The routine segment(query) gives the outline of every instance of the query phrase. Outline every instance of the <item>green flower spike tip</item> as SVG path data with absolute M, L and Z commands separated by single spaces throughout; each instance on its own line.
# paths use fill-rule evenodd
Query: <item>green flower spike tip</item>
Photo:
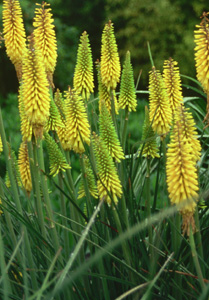
M 124 155 L 123 151 L 118 138 L 115 128 L 113 124 L 112 118 L 108 112 L 108 111 L 104 102 L 101 106 L 100 121 L 100 134 L 101 138 L 106 146 L 112 158 L 113 158 L 118 162 L 125 158 Z
M 119 99 L 119 108 L 125 109 L 127 106 L 128 110 L 129 111 L 136 111 L 137 102 L 136 97 L 134 81 L 133 70 L 130 57 L 130 53 L 131 52 L 127 51 L 125 62 L 123 68 L 121 80 L 120 94 Z
M 93 139 L 93 143 L 94 151 L 96 158 L 96 162 L 98 179 L 97 184 L 98 192 L 100 200 L 104 199 L 108 204 L 110 207 L 113 200 L 116 205 L 118 202 L 118 198 L 121 198 L 122 194 L 122 188 L 120 180 L 117 173 L 116 168 L 108 150 L 106 146 L 100 137 L 99 137 L 94 133 Z
M 150 158 L 149 157 L 155 158 L 153 157 L 160 157 L 159 152 L 156 141 L 156 137 L 151 125 L 149 118 L 149 111 L 147 107 L 146 105 L 145 108 L 145 119 L 143 127 L 142 140 L 145 143 L 140 147 L 139 151 L 140 153 L 143 146 L 142 155 L 143 156 Z
M 69 164 L 67 162 L 60 149 L 55 141 L 49 134 L 45 133 L 44 137 L 45 137 L 47 149 L 48 151 L 50 167 L 50 175 L 56 176 L 60 171 L 64 171 L 71 168 Z
M 91 49 L 90 47 L 88 35 L 86 31 L 85 30 L 81 36 L 80 41 L 80 43 L 78 49 L 77 57 L 77 61 L 74 74 L 73 84 L 74 88 L 77 92 L 77 93 L 82 95 L 83 100 L 88 100 L 91 93 L 93 93 L 94 86 L 93 71 L 93 65 Z

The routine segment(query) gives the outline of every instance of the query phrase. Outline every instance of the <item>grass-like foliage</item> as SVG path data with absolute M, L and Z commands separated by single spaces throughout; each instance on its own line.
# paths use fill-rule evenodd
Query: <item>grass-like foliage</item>
M 95 67 L 98 78 L 98 97 L 95 88 L 90 39 L 86 31 L 80 36 L 73 85 L 62 92 L 54 86 L 53 77 L 57 59 L 57 45 L 51 9 L 45 1 L 37 6 L 33 23 L 34 31 L 27 40 L 19 0 L 3 0 L 3 35 L 7 54 L 16 69 L 19 82 L 18 100 L 11 105 L 19 108 L 20 131 L 21 141 L 17 156 L 9 139 L 14 133 L 5 134 L 4 118 L 14 118 L 0 111 L 0 150 L 6 166 L 6 175 L 0 181 L 0 299 L 55 300 L 104 299 L 167 299 L 194 299 L 207 300 L 209 293 L 209 217 L 208 148 L 209 144 L 208 117 L 209 90 L 208 85 L 208 14 L 204 13 L 200 28 L 200 38 L 196 32 L 196 58 L 200 82 L 187 76 L 180 76 L 178 63 L 171 58 L 165 58 L 162 72 L 155 68 L 149 45 L 148 50 L 150 57 L 149 89 L 145 92 L 139 89 L 139 77 L 135 86 L 130 51 L 121 67 L 113 23 L 109 20 L 101 34 L 101 56 Z M 185 77 L 191 80 L 191 86 L 186 86 L 193 96 L 184 97 L 181 80 Z M 139 121 L 136 127 L 131 128 L 132 116 Z M 133 139 L 139 131 L 142 139 Z

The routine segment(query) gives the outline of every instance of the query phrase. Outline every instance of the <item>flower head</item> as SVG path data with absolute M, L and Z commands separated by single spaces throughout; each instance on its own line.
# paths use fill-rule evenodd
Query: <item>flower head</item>
M 50 97 L 48 83 L 43 63 L 42 58 L 39 51 L 31 47 L 30 49 L 26 49 L 24 56 L 23 63 L 23 87 L 22 94 L 25 113 L 29 121 L 33 128 L 34 133 L 36 137 L 42 137 L 44 125 L 45 125 L 48 119 L 49 115 L 50 101 Z
M 29 195 L 32 189 L 32 183 L 30 169 L 28 153 L 27 144 L 28 143 L 22 142 L 19 149 L 18 160 L 18 164 L 19 168 L 20 176 L 23 186 L 27 192 Z
M 127 51 L 125 62 L 123 68 L 121 79 L 121 83 L 119 101 L 119 107 L 125 109 L 127 106 L 128 110 L 129 111 L 136 111 L 137 102 L 136 97 L 134 81 L 133 70 L 130 57 L 130 53 L 131 52 Z
M 209 12 L 207 13 L 204 12 L 202 18 L 200 25 L 196 25 L 197 30 L 194 31 L 194 39 L 196 46 L 194 50 L 195 50 L 195 56 L 197 77 L 198 81 L 202 84 L 203 89 L 207 95 L 207 113 L 205 117 L 204 121 L 207 121 L 207 127 L 209 124 L 209 58 L 208 60 L 209 54 L 209 42 L 208 44 L 209 36 L 209 20 L 208 18 Z
M 197 78 L 202 85 L 203 89 L 207 94 L 209 91 L 209 59 L 208 61 L 209 53 L 209 46 L 208 42 L 209 36 L 209 21 L 208 17 L 207 17 L 209 13 L 203 13 L 202 21 L 201 21 L 200 25 L 196 25 L 197 30 L 194 31 L 194 39 L 196 46 L 194 50 L 195 50 L 195 58 L 196 64 Z
M 100 62 L 98 61 L 97 60 L 96 65 L 98 77 L 98 84 L 99 102 L 99 111 L 101 112 L 102 101 L 103 103 L 104 101 L 109 113 L 111 113 L 111 103 L 112 99 L 110 92 L 107 88 L 105 84 L 102 81 L 101 77 L 101 73 Z M 114 102 L 115 110 L 116 114 L 118 114 L 118 102 L 115 91 L 114 89 L 112 92 Z
M 53 23 L 54 21 L 52 17 L 54 16 L 51 13 L 51 8 L 46 8 L 46 7 L 51 5 L 43 1 L 42 4 L 35 4 L 38 6 L 35 10 L 35 16 L 33 24 L 34 28 L 35 26 L 34 32 L 34 36 L 35 48 L 39 50 L 43 58 L 45 68 L 49 82 L 52 84 L 52 77 L 55 69 L 57 58 L 57 44 L 56 40 L 54 27 Z
M 170 129 L 172 118 L 171 108 L 169 102 L 166 91 L 164 82 L 162 76 L 159 71 L 155 69 L 155 67 L 154 66 L 151 72 L 150 70 L 149 79 L 149 89 L 150 95 L 149 93 L 150 111 L 150 121 L 152 125 L 154 132 L 156 132 L 160 135 L 165 135 Z
M 71 168 L 69 164 L 67 162 L 65 158 L 54 139 L 47 133 L 45 133 L 44 137 L 45 137 L 47 149 L 48 151 L 50 166 L 50 175 L 56 176 L 60 171 L 64 171 Z
M 88 100 L 91 92 L 92 94 L 93 92 L 94 85 L 93 80 L 93 65 L 91 49 L 90 47 L 88 35 L 86 31 L 84 31 L 80 39 L 80 42 L 77 55 L 77 61 L 74 74 L 73 84 L 74 88 L 78 93 L 82 95 L 82 98 Z
M 20 85 L 19 90 L 18 100 L 19 104 L 18 106 L 19 110 L 21 125 L 21 129 L 22 139 L 24 142 L 29 141 L 27 142 L 31 141 L 32 135 L 32 126 L 29 121 L 27 115 L 26 116 L 23 100 L 23 94 L 22 89 L 23 91 L 23 85 Z
M 5 41 L 6 51 L 8 56 L 14 65 L 16 70 L 18 79 L 20 80 L 22 76 L 22 64 L 23 54 L 25 50 L 26 46 L 26 36 L 23 21 L 21 8 L 18 0 L 3 0 L 3 32 Z
M 143 147 L 142 154 L 142 156 L 148 157 L 152 157 L 152 158 L 156 157 L 160 157 L 159 155 L 159 151 L 157 147 L 156 139 L 155 134 L 152 128 L 149 118 L 149 111 L 146 105 L 145 108 L 145 117 L 142 136 L 142 141 L 144 142 L 140 148 L 139 151 L 140 152 Z
M 96 162 L 98 179 L 97 184 L 98 192 L 100 200 L 104 199 L 108 204 L 109 206 L 113 200 L 116 205 L 118 202 L 118 198 L 121 198 L 122 194 L 122 187 L 117 173 L 116 168 L 111 157 L 107 148 L 101 138 L 100 138 L 95 134 L 94 133 L 93 141 L 94 151 L 96 158 Z
M 182 103 L 183 103 L 183 99 L 181 83 L 179 70 L 178 65 L 178 63 L 171 58 L 169 60 L 165 60 L 164 62 L 164 66 L 163 75 L 167 91 L 171 109 L 172 111 L 173 116 L 177 107 Z
M 188 232 L 188 228 L 189 222 L 187 225 L 185 220 L 192 220 L 194 212 L 196 207 L 196 203 L 198 196 L 198 187 L 197 172 L 194 160 L 191 153 L 191 145 L 185 141 L 181 124 L 177 121 L 174 126 L 171 136 L 171 141 L 168 146 L 166 168 L 168 190 L 170 199 L 172 204 L 182 204 L 182 207 L 180 207 L 180 212 L 184 217 L 184 229 Z
M 112 158 L 113 158 L 118 162 L 125 158 L 124 155 L 123 151 L 118 138 L 115 128 L 113 124 L 112 118 L 107 110 L 106 105 L 105 107 L 104 101 L 101 108 L 100 117 L 100 122 L 99 120 L 100 126 L 100 136 L 107 148 Z
M 93 197 L 97 199 L 98 197 L 98 192 L 96 184 L 94 175 L 88 158 L 85 155 L 84 157 L 84 161 L 85 175 L 87 180 L 87 184 L 89 191 L 92 196 Z M 85 196 L 85 190 L 83 177 L 82 176 L 81 181 L 79 188 L 78 195 L 78 199 L 79 199 Z
M 191 147 L 190 149 L 194 162 L 196 162 L 200 159 L 201 153 L 201 147 L 200 142 L 197 137 L 197 131 L 195 127 L 195 122 L 191 113 L 188 108 L 185 108 L 184 105 L 180 105 L 176 110 L 174 117 L 174 121 L 179 123 L 181 125 L 183 138 Z
M 116 41 L 114 34 L 114 31 L 113 24 L 110 20 L 105 26 L 102 36 L 101 60 L 101 76 L 103 84 L 107 87 L 108 91 L 112 88 L 113 89 L 115 89 L 119 81 L 121 69 L 118 52 Z
M 85 110 L 84 103 L 82 99 L 75 91 L 69 90 L 66 94 L 66 130 L 65 128 L 66 137 L 69 142 L 70 147 L 77 153 L 82 153 L 85 151 L 84 144 L 82 143 L 87 143 L 89 146 L 90 142 L 90 126 L 88 121 L 87 114 Z

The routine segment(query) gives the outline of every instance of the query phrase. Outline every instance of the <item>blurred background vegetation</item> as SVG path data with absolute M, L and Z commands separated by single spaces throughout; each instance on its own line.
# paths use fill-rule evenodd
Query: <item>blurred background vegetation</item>
M 100 55 L 100 47 L 102 30 L 106 22 L 111 19 L 115 26 L 115 32 L 120 52 L 121 62 L 123 62 L 126 51 L 130 49 L 136 78 L 140 70 L 142 70 L 142 75 L 140 83 L 140 88 L 146 88 L 148 84 L 148 72 L 150 69 L 150 64 L 147 49 L 147 41 L 150 42 L 152 52 L 155 64 L 157 68 L 161 69 L 164 59 L 171 57 L 178 61 L 181 73 L 195 77 L 193 32 L 196 24 L 200 23 L 200 17 L 203 11 L 209 10 L 204 0 L 108 0 L 79 0 L 75 1 L 71 0 L 51 0 L 50 2 L 55 22 L 58 45 L 58 58 L 57 67 L 55 73 L 55 85 L 62 90 L 66 89 L 68 85 L 72 84 L 73 73 L 76 60 L 77 47 L 81 33 L 86 30 L 89 34 L 93 55 L 94 62 Z M 1 98 L 5 98 L 10 93 L 17 91 L 18 85 L 13 65 L 9 63 L 3 47 L 1 50 L 0 61 L 0 92 Z M 27 35 L 31 33 L 36 0 L 21 0 L 20 2 L 22 7 Z M 0 9 L 2 11 L 2 3 Z
M 80 36 L 85 29 L 88 32 L 94 61 L 100 58 L 101 40 L 102 31 L 106 22 L 111 19 L 114 24 L 116 37 L 122 65 L 124 60 L 126 51 L 130 49 L 136 82 L 140 70 L 142 73 L 138 89 L 142 90 L 146 90 L 148 86 L 148 73 L 151 67 L 147 47 L 147 42 L 149 41 L 156 68 L 162 70 L 163 61 L 171 57 L 179 63 L 181 73 L 195 78 L 194 45 L 194 34 L 195 24 L 200 24 L 200 17 L 203 11 L 208 11 L 209 7 L 206 7 L 206 1 L 201 0 L 95 0 L 53 0 L 48 1 L 51 5 L 56 31 L 58 47 L 58 59 L 54 77 L 55 86 L 62 91 L 66 90 L 68 85 L 72 85 L 73 74 L 76 61 L 77 49 Z M 6 132 L 8 138 L 11 142 L 15 151 L 17 151 L 20 141 L 17 97 L 18 83 L 15 71 L 13 66 L 6 55 L 4 45 L 2 45 L 0 59 L 0 104 L 3 109 L 3 114 Z M 140 96 L 141 101 L 138 106 L 137 114 L 130 117 L 129 130 L 133 133 L 129 134 L 131 144 L 140 140 L 144 113 L 144 108 L 148 98 L 145 93 Z M 28 36 L 33 30 L 32 25 L 36 3 L 42 1 L 32 0 L 21 0 L 20 2 L 23 12 L 24 22 L 27 34 Z M 186 88 L 183 95 L 188 95 L 190 91 Z M 2 15 L 2 4 L 0 4 L 0 19 Z M 0 31 L 2 31 L 2 20 L 0 20 Z M 97 92 L 95 89 L 95 96 Z

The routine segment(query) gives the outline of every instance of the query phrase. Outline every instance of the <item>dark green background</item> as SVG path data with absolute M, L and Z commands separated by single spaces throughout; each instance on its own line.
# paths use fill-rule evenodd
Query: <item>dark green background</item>
M 55 21 L 58 46 L 58 60 L 54 78 L 56 87 L 58 87 L 62 90 L 66 90 L 68 85 L 72 84 L 73 73 L 76 60 L 77 47 L 81 33 L 85 30 L 89 33 L 93 56 L 94 61 L 100 57 L 100 47 L 102 30 L 106 22 L 111 19 L 115 26 L 115 32 L 118 44 L 122 64 L 127 50 L 131 51 L 133 65 L 136 79 L 140 70 L 142 70 L 142 75 L 140 83 L 140 88 L 145 89 L 148 84 L 148 72 L 150 68 L 150 64 L 147 49 L 147 41 L 150 42 L 152 52 L 155 64 L 157 68 L 161 69 L 164 59 L 168 59 L 171 55 L 179 64 L 181 73 L 195 77 L 194 49 L 193 32 L 195 28 L 195 24 L 199 24 L 202 12 L 209 10 L 209 6 L 206 8 L 206 1 L 196 0 L 145 0 L 78 0 L 74 1 L 70 0 L 51 0 L 50 2 Z M 15 72 L 13 67 L 6 56 L 4 46 L 1 50 L 0 61 L 0 92 L 1 98 L 5 98 L 9 93 L 17 91 L 18 85 Z M 23 11 L 25 27 L 26 27 L 27 35 L 31 34 L 36 0 L 22 0 L 20 3 Z M 2 3 L 0 9 L 2 11 Z

